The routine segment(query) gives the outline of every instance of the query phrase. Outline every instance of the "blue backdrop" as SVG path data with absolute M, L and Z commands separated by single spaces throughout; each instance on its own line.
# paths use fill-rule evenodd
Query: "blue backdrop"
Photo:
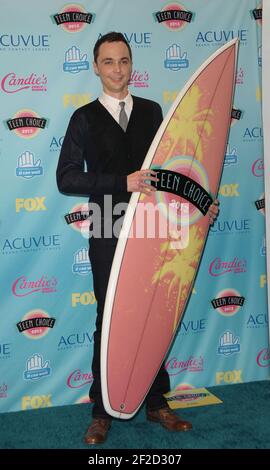
M 99 81 L 92 70 L 92 48 L 99 36 L 111 30 L 122 31 L 131 45 L 133 54 L 133 72 L 130 85 L 130 93 L 159 101 L 166 113 L 178 92 L 196 69 L 216 50 L 228 40 L 239 36 L 240 44 L 233 116 L 219 196 L 220 216 L 211 230 L 193 293 L 180 329 L 166 361 L 172 388 L 196 387 L 261 380 L 269 376 L 268 319 L 267 310 L 262 128 L 261 109 L 261 2 L 254 0 L 227 0 L 225 9 L 223 0 L 186 0 L 182 2 L 108 0 L 95 0 L 66 4 L 59 0 L 40 3 L 37 10 L 36 0 L 29 0 L 26 4 L 16 0 L 1 7 L 0 50 L 0 114 L 1 269 L 0 280 L 1 312 L 0 323 L 0 411 L 12 411 L 82 402 L 86 400 L 92 379 L 91 364 L 96 309 L 84 222 L 73 223 L 70 214 L 83 210 L 86 199 L 62 196 L 56 188 L 55 174 L 59 153 L 69 118 L 75 109 L 96 98 L 101 91 Z M 223 296 L 240 297 L 240 304 L 228 308 L 216 307 Z M 178 49 L 178 56 L 172 58 L 171 49 Z

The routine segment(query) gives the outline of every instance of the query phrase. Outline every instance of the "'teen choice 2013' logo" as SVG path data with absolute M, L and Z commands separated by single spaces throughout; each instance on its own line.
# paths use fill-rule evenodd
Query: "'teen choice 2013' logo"
M 262 1 L 257 7 L 250 11 L 251 17 L 251 18 L 255 20 L 257 24 L 262 25 Z
M 24 90 L 30 90 L 34 92 L 47 92 L 47 86 L 48 80 L 46 74 L 39 75 L 35 73 L 32 73 L 25 76 L 19 76 L 14 72 L 10 72 L 3 77 L 1 81 L 1 87 L 2 91 L 8 94 L 12 94 L 17 93 Z
M 28 281 L 24 274 L 15 280 L 12 286 L 12 291 L 14 296 L 19 297 L 24 297 L 36 293 L 48 294 L 56 292 L 57 279 L 54 276 L 49 279 L 48 280 L 47 276 L 42 275 L 40 279 L 33 281 Z
M 242 111 L 239 109 L 233 108 L 231 114 L 231 126 L 232 126 L 236 123 L 240 121 L 240 120 L 243 116 L 243 111 Z
M 87 12 L 83 6 L 76 3 L 71 3 L 64 6 L 59 13 L 50 16 L 53 22 L 53 23 L 60 27 L 65 31 L 71 33 L 75 33 L 83 31 L 86 26 L 94 22 L 96 14 Z
M 50 330 L 54 327 L 55 323 L 55 318 L 50 317 L 47 312 L 41 309 L 35 309 L 26 313 L 21 321 L 17 323 L 17 327 L 19 332 L 24 334 L 27 337 L 31 339 L 39 339 L 47 335 Z
M 88 234 L 89 232 L 90 221 L 89 216 L 89 208 L 88 203 L 78 203 L 73 207 L 69 213 L 64 216 L 66 223 L 70 226 L 76 231 L 80 232 L 82 234 L 84 233 Z
M 184 225 L 193 224 L 202 217 L 203 213 L 206 213 L 212 201 L 209 194 L 209 184 L 207 174 L 203 166 L 197 161 L 192 160 L 190 156 L 176 156 L 165 163 L 160 171 L 158 167 L 153 167 L 160 179 L 158 186 L 154 182 L 153 184 L 161 191 L 157 191 L 156 196 L 157 202 L 160 203 L 161 211 L 166 218 L 167 216 L 163 208 L 175 206 L 176 211 L 169 212 L 168 217 L 174 222 L 175 217 L 179 226 Z M 188 219 L 184 212 L 180 213 L 179 208 L 181 197 L 191 203 L 188 207 Z M 165 171 L 168 171 L 168 181 L 173 183 L 171 187 L 166 183 L 166 176 Z M 177 172 L 177 178 L 170 178 L 169 172 Z M 163 192 L 166 186 L 167 191 Z
M 259 199 L 255 201 L 255 205 L 257 210 L 261 213 L 261 215 L 265 216 L 265 195 L 266 194 L 262 193 Z
M 166 5 L 159 11 L 153 13 L 154 20 L 159 23 L 163 25 L 167 28 L 172 31 L 177 31 L 181 30 L 189 23 L 194 20 L 194 13 L 186 9 L 184 5 L 175 2 Z
M 213 308 L 217 310 L 223 316 L 227 317 L 235 315 L 244 304 L 245 298 L 241 296 L 237 290 L 231 288 L 227 288 L 219 292 L 216 298 L 211 301 Z
M 49 122 L 47 118 L 41 117 L 34 111 L 30 109 L 24 109 L 19 111 L 15 114 L 13 118 L 4 121 L 4 125 L 6 126 L 9 131 L 14 131 L 16 135 L 20 137 L 29 139 L 37 136 L 42 128 L 43 131 L 47 127 Z

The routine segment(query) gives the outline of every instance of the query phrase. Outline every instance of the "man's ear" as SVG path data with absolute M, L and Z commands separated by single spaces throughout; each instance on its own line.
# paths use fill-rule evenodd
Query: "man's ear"
M 96 62 L 94 60 L 93 65 L 94 72 L 98 77 L 99 75 L 99 73 Z

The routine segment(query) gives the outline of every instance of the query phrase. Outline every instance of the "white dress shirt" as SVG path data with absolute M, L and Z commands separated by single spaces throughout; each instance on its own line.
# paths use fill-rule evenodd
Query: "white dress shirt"
M 129 120 L 132 111 L 133 105 L 133 100 L 131 95 L 129 92 L 127 95 L 124 99 L 120 99 L 120 100 L 109 95 L 103 92 L 103 93 L 99 98 L 100 103 L 101 103 L 117 122 L 119 123 L 119 116 L 121 109 L 119 103 L 124 101 L 125 103 L 125 111 Z

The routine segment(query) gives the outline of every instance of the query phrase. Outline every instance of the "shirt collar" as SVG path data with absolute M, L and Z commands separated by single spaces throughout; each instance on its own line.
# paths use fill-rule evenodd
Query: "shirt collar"
M 111 96 L 103 92 L 101 96 L 100 97 L 100 101 L 110 108 L 115 112 L 117 112 L 119 109 L 119 103 L 124 101 L 126 104 L 128 108 L 132 109 L 132 106 L 133 102 L 131 94 L 128 91 L 128 93 L 124 99 L 120 99 Z

